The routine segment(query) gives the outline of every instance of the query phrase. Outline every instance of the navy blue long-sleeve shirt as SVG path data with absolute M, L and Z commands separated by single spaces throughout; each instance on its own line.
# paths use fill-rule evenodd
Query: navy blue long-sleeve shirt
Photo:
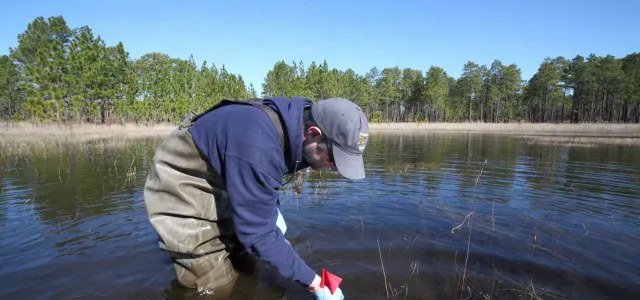
M 289 161 L 285 161 L 277 131 L 269 116 L 259 108 L 246 105 L 227 105 L 204 115 L 194 123 L 189 131 L 197 148 L 207 157 L 213 167 L 225 180 L 227 196 L 232 210 L 232 216 L 236 235 L 247 251 L 256 255 L 271 265 L 286 278 L 296 281 L 305 286 L 310 285 L 316 274 L 285 241 L 283 234 L 276 225 L 277 215 L 276 207 L 283 176 L 305 167 L 302 153 L 303 115 L 303 106 L 313 104 L 310 99 L 295 97 L 291 99 L 283 98 L 268 98 L 264 103 L 280 114 L 285 124 L 284 129 L 288 136 L 287 150 Z

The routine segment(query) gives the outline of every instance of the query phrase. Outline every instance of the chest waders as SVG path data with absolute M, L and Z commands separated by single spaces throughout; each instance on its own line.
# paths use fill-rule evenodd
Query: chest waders
M 218 108 L 228 105 L 250 105 L 261 109 L 269 116 L 277 130 L 283 154 L 287 160 L 287 140 L 282 122 L 275 111 L 263 104 L 254 101 L 262 99 L 255 98 L 244 101 L 224 100 L 198 115 L 191 113 L 182 122 L 157 148 L 144 187 L 144 199 L 150 223 L 158 234 L 160 248 L 168 254 L 173 264 L 178 282 L 185 287 L 207 290 L 214 290 L 218 295 L 230 292 L 238 276 L 237 272 L 254 274 L 255 262 L 251 256 L 245 253 L 233 231 L 232 219 L 223 179 L 211 166 L 207 160 L 196 147 L 188 130 L 200 117 Z

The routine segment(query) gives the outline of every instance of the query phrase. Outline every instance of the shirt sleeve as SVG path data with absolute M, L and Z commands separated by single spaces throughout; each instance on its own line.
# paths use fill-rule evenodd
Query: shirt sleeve
M 259 165 L 251 163 L 238 156 L 226 154 L 224 165 L 227 193 L 232 212 L 234 227 L 238 238 L 247 251 L 254 254 L 271 265 L 284 277 L 306 286 L 310 285 L 315 276 L 315 272 L 305 263 L 286 241 L 282 233 L 276 225 L 277 217 L 276 202 L 278 198 L 278 190 L 281 182 L 263 170 Z

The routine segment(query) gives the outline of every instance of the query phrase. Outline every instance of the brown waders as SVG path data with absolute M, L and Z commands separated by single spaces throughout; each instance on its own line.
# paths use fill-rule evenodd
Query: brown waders
M 217 294 L 230 294 L 238 275 L 236 270 L 253 276 L 256 266 L 256 261 L 251 255 L 246 254 L 234 234 L 230 208 L 226 195 L 224 180 L 201 155 L 196 147 L 188 130 L 196 119 L 200 116 L 222 105 L 233 103 L 235 101 L 223 100 L 220 104 L 195 117 L 187 117 L 157 148 L 144 186 L 144 199 L 150 222 L 159 235 L 159 247 L 167 253 L 173 262 L 178 282 L 186 287 L 212 291 Z M 275 121 L 273 117 L 278 118 L 273 111 L 265 106 L 258 105 Z M 283 142 L 279 120 L 276 126 Z M 252 104 L 247 102 L 240 102 L 244 104 Z

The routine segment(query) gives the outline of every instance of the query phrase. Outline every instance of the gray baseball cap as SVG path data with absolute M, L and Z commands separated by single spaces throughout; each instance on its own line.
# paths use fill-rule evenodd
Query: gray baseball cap
M 319 101 L 311 107 L 311 114 L 324 134 L 331 142 L 331 148 L 337 169 L 342 176 L 351 179 L 361 179 L 365 177 L 365 173 L 363 159 L 363 153 L 367 144 L 369 135 L 368 121 L 362 109 L 356 104 L 344 98 L 332 98 Z

